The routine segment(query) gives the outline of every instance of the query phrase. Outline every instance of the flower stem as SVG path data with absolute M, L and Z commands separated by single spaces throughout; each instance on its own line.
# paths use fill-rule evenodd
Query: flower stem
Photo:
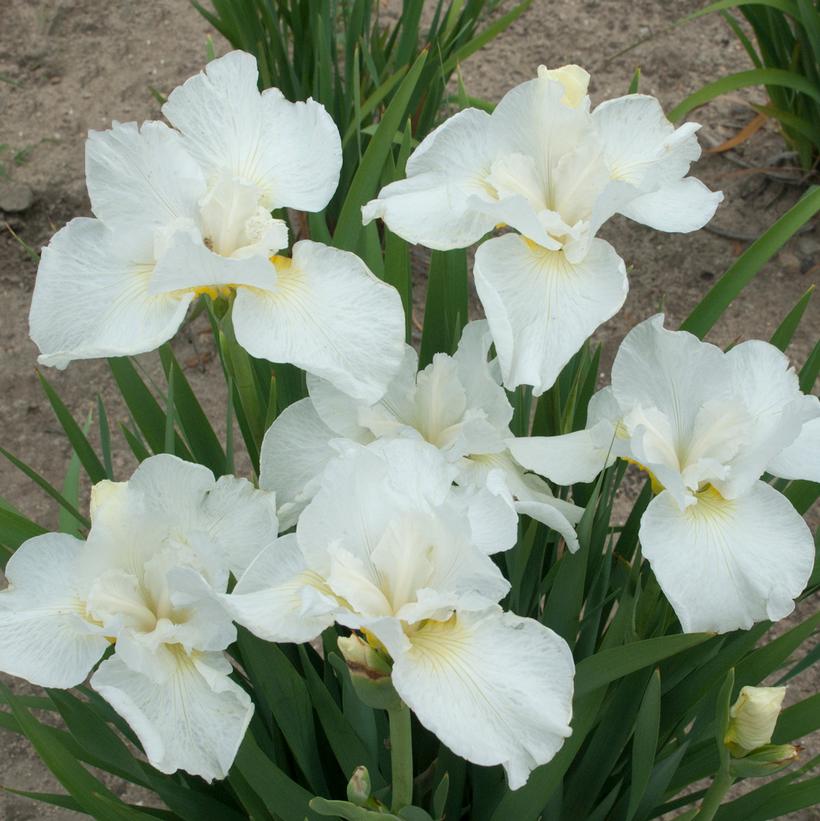
M 413 770 L 412 747 L 411 714 L 409 708 L 402 703 L 401 707 L 388 711 L 390 732 L 391 761 L 392 777 L 392 811 L 397 812 L 412 803 L 413 795 Z
M 695 817 L 695 821 L 711 821 L 717 812 L 725 796 L 734 782 L 734 777 L 729 773 L 728 769 L 721 769 L 716 775 L 701 804 L 700 810 Z

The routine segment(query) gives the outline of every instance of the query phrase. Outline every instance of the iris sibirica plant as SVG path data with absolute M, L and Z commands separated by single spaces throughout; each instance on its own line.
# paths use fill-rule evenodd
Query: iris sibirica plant
M 116 481 L 108 416 L 99 402 L 99 449 L 43 376 L 41 380 L 74 453 L 62 493 L 9 452 L 2 451 L 61 506 L 60 532 L 49 532 L 9 506 L 0 506 L 0 544 L 8 585 L 0 594 L 0 670 L 46 689 L 46 696 L 20 696 L 3 687 L 0 726 L 28 736 L 67 794 L 25 794 L 101 818 L 164 818 L 536 821 L 540 818 L 643 821 L 684 807 L 690 818 L 769 818 L 820 798 L 820 781 L 792 741 L 818 728 L 816 697 L 781 710 L 788 684 L 817 654 L 792 658 L 820 625 L 815 614 L 771 639 L 766 630 L 817 589 L 816 542 L 803 516 L 820 493 L 820 402 L 811 393 L 820 364 L 817 348 L 798 373 L 784 353 L 811 295 L 800 301 L 770 341 L 746 340 L 725 351 L 701 339 L 753 273 L 820 207 L 819 192 L 810 190 L 724 277 L 678 331 L 651 316 L 631 330 L 617 351 L 609 385 L 596 390 L 600 353 L 587 338 L 625 303 L 627 279 L 623 260 L 597 232 L 616 213 L 659 231 L 690 232 L 707 224 L 722 199 L 688 172 L 699 154 L 695 123 L 673 128 L 655 98 L 633 93 L 592 107 L 582 67 L 540 68 L 492 109 L 462 109 L 415 143 L 413 101 L 428 53 L 422 51 L 397 84 L 376 128 L 357 134 L 365 146 L 338 193 L 343 155 L 338 127 L 323 105 L 259 87 L 255 57 L 234 50 L 170 93 L 162 109 L 167 122 L 121 123 L 88 136 L 85 167 L 93 217 L 69 221 L 42 252 L 29 319 L 44 367 L 106 356 L 132 419 L 121 428 L 138 466 Z M 207 315 L 228 388 L 227 439 L 218 438 L 168 344 L 192 309 Z M 433 249 L 420 355 L 408 339 L 410 242 Z M 158 349 L 168 388 L 157 397 L 128 357 Z M 117 796 L 87 765 L 135 783 L 150 796 L 136 807 Z M 620 520 L 614 506 L 628 463 L 646 483 Z M 478 244 L 472 273 L 486 319 L 467 320 L 467 247 Z M 777 780 L 729 801 L 733 781 L 783 771 Z M 80 470 L 92 484 L 88 519 L 81 511 Z M 58 712 L 65 726 L 36 717 L 32 709 Z M 248 478 L 233 476 L 244 445 Z

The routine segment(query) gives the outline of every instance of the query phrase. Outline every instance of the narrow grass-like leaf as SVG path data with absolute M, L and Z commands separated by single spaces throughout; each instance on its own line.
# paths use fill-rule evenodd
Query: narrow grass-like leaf
M 673 122 L 679 121 L 690 111 L 722 95 L 743 88 L 760 85 L 769 86 L 781 86 L 802 92 L 820 103 L 820 90 L 805 76 L 784 69 L 772 68 L 757 68 L 729 75 L 706 85 L 687 97 L 667 114 L 668 118 Z
M 62 493 L 55 488 L 41 475 L 4 448 L 0 446 L 0 453 L 13 465 L 23 473 L 60 505 L 61 513 L 65 512 L 73 522 L 87 528 L 90 527 L 90 521 L 78 511 L 76 504 L 66 498 L 65 491 L 76 487 L 79 477 L 79 457 L 73 452 L 66 479 L 72 475 L 72 482 L 68 488 L 64 487 Z M 61 526 L 68 528 L 62 532 L 71 532 L 71 526 L 66 519 L 61 519 Z M 74 470 L 72 474 L 72 464 L 76 464 Z M 0 542 L 2 539 L 2 534 L 0 534 Z
M 427 285 L 427 296 L 419 360 L 420 370 L 427 366 L 438 352 L 453 353 L 468 319 L 468 296 L 466 251 L 462 250 L 445 251 L 434 251 L 431 257 Z
M 11 708 L 14 717 L 42 760 L 60 782 L 85 811 L 94 817 L 109 819 L 113 821 L 138 821 L 151 818 L 142 812 L 131 808 L 126 805 L 76 760 L 39 721 L 34 718 L 25 707 L 21 705 L 6 686 L 0 682 L 0 691 Z
M 193 391 L 169 345 L 162 345 L 159 350 L 160 359 L 170 387 L 170 379 L 174 379 L 174 389 L 173 394 L 176 418 L 184 436 L 196 461 L 207 466 L 218 476 L 227 472 L 225 468 L 225 455 L 218 438 L 207 416 Z
M 659 732 L 660 714 L 660 673 L 656 670 L 652 675 L 646 688 L 636 721 L 631 756 L 631 775 L 628 806 L 626 818 L 630 821 L 636 814 L 649 782 L 654 765 Z
M 814 186 L 785 214 L 744 252 L 715 284 L 681 325 L 681 330 L 686 330 L 701 338 L 711 329 L 729 305 L 754 278 L 768 260 L 772 258 L 789 239 L 820 210 L 820 187 Z
M 423 50 L 402 81 L 381 119 L 380 123 L 365 152 L 360 165 L 353 178 L 342 206 L 334 235 L 334 243 L 338 248 L 355 251 L 362 226 L 361 207 L 375 194 L 385 160 L 391 148 L 394 138 L 406 116 L 407 107 L 427 58 L 427 52 Z
M 141 377 L 131 360 L 127 356 L 108 359 L 110 368 L 118 387 L 135 422 L 144 437 L 149 448 L 155 453 L 163 453 L 166 443 L 167 415 Z M 174 433 L 173 448 L 175 455 L 188 461 L 194 461 L 193 457 L 178 433 Z
M 243 661 L 259 694 L 264 700 L 285 737 L 300 767 L 316 793 L 327 793 L 327 786 L 316 746 L 312 706 L 306 683 L 282 651 L 277 645 L 262 641 L 245 630 L 240 630 L 239 645 Z
M 770 339 L 770 343 L 782 351 L 785 351 L 789 345 L 799 325 L 814 292 L 815 286 L 811 285 L 804 295 L 800 298 L 796 304 L 782 321 Z
M 38 371 L 38 378 L 59 422 L 91 481 L 96 483 L 107 477 L 106 471 L 84 433 L 54 389 L 45 377 Z
M 274 817 L 283 821 L 317 821 L 320 817 L 309 808 L 309 803 L 313 795 L 284 774 L 265 754 L 254 740 L 252 734 L 248 732 L 238 752 L 233 766 L 243 777 L 247 783 L 262 800 Z
M 648 666 L 656 664 L 662 660 L 705 641 L 713 636 L 708 633 L 692 633 L 686 634 L 660 636 L 604 650 L 579 662 L 576 669 L 576 692 L 583 695 L 624 676 Z

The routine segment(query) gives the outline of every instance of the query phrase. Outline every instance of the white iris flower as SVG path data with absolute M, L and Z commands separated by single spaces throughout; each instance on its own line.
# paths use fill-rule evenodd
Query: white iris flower
M 254 709 L 248 694 L 229 677 L 232 667 L 223 650 L 236 639 L 236 629 L 217 597 L 227 590 L 229 572 L 238 576 L 278 532 L 273 494 L 254 489 L 246 480 L 226 476 L 216 481 L 208 469 L 162 454 L 145 460 L 127 483 L 102 482 L 92 489 L 91 529 L 85 543 L 67 534 L 49 533 L 25 542 L 8 561 L 6 572 L 10 585 L 0 593 L 0 670 L 42 686 L 68 688 L 82 683 L 112 643 L 115 651 L 100 664 L 90 683 L 134 729 L 152 765 L 167 774 L 181 769 L 209 780 L 226 777 Z
M 452 485 L 456 470 L 433 446 L 417 440 L 384 440 L 365 446 L 350 444 L 347 453 L 327 466 L 316 495 L 300 516 L 296 530 L 264 550 L 225 599 L 237 621 L 268 641 L 299 642 L 310 641 L 335 622 L 357 631 L 392 662 L 392 682 L 398 694 L 423 723 L 457 754 L 480 765 L 504 764 L 512 789 L 523 785 L 532 769 L 552 759 L 570 733 L 574 664 L 567 642 L 537 621 L 503 612 L 497 603 L 510 587 L 490 557 L 475 545 L 498 544 L 506 531 L 506 522 L 469 514 L 481 502 Z
M 40 363 L 64 368 L 73 359 L 129 355 L 153 350 L 174 335 L 196 295 L 233 297 L 233 321 L 237 342 L 255 357 L 294 364 L 328 379 L 345 392 L 375 402 L 397 367 L 402 355 L 403 312 L 397 291 L 378 280 L 356 255 L 307 240 L 295 243 L 290 259 L 276 254 L 289 245 L 286 222 L 271 216 L 272 209 L 322 210 L 337 187 L 342 160 L 340 137 L 331 116 L 315 101 L 291 103 L 276 88 L 258 93 L 256 60 L 249 54 L 236 51 L 216 60 L 171 93 L 162 110 L 174 129 L 161 122 L 115 124 L 111 130 L 90 133 L 86 146 L 86 178 L 94 219 L 76 218 L 56 234 L 42 255 L 30 313 L 31 336 L 41 350 Z
M 521 468 L 511 456 L 505 441 L 512 435 L 509 426 L 514 411 L 501 384 L 497 360 L 487 360 L 492 341 L 486 321 L 473 321 L 465 327 L 457 351 L 452 357 L 439 352 L 423 371 L 418 372 L 418 356 L 412 346 L 406 346 L 402 364 L 379 402 L 370 404 L 355 401 L 321 379 L 308 377 L 309 397 L 289 406 L 274 422 L 265 435 L 261 452 L 260 486 L 276 492 L 281 528 L 290 528 L 315 491 L 327 462 L 339 454 L 334 440 L 345 439 L 365 444 L 380 438 L 408 437 L 425 440 L 440 450 L 457 469 L 456 480 L 462 486 L 490 490 L 486 503 L 507 502 L 515 529 L 515 511 L 526 514 L 559 532 L 573 551 L 579 546 L 573 526 L 579 521 L 583 510 L 554 496 L 546 482 Z
M 810 577 L 815 553 L 810 529 L 785 496 L 760 479 L 764 471 L 783 478 L 820 480 L 820 400 L 800 392 L 797 376 L 784 355 L 772 345 L 756 340 L 741 343 L 726 352 L 687 333 L 666 331 L 660 314 L 636 326 L 624 339 L 612 367 L 612 384 L 598 392 L 590 402 L 587 429 L 562 436 L 513 439 L 508 444 L 517 461 L 560 484 L 591 480 L 618 456 L 636 462 L 650 473 L 657 494 L 641 518 L 640 539 L 644 554 L 686 632 L 749 629 L 757 621 L 788 616 Z
M 609 100 L 591 111 L 587 89 L 589 74 L 575 65 L 549 71 L 541 66 L 537 78 L 517 86 L 506 94 L 492 114 L 471 108 L 454 115 L 421 142 L 407 163 L 407 178 L 387 185 L 362 211 L 365 223 L 379 217 L 400 237 L 442 251 L 469 246 L 497 226 L 506 225 L 518 232 L 487 240 L 477 250 L 474 269 L 476 287 L 492 332 L 506 387 L 528 384 L 537 396 L 552 385 L 561 369 L 593 331 L 622 307 L 628 287 L 624 263 L 609 243 L 595 237 L 602 224 L 616 212 L 661 231 L 693 232 L 709 221 L 722 197 L 686 174 L 700 153 L 693 122 L 674 129 L 654 97 L 635 94 Z

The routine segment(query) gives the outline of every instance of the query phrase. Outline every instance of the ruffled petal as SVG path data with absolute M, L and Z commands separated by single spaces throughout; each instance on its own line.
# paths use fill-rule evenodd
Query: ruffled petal
M 10 585 L 0 593 L 0 670 L 40 686 L 67 688 L 81 684 L 110 644 L 98 627 L 91 623 L 86 614 L 84 596 L 80 588 L 77 569 L 82 542 L 66 534 L 48 533 L 31 539 L 22 544 L 8 561 L 5 572 Z
M 209 63 L 205 70 L 172 91 L 162 112 L 182 134 L 187 148 L 198 160 L 211 178 L 223 172 L 255 185 L 263 192 L 263 201 L 267 208 L 287 207 L 318 212 L 327 204 L 336 189 L 342 162 L 341 142 L 337 128 L 324 107 L 312 100 L 294 103 L 287 101 L 278 89 L 270 89 L 260 95 L 257 86 L 258 73 L 255 58 L 247 53 L 235 51 Z
M 86 180 L 93 213 L 109 227 L 132 231 L 141 229 L 162 230 L 179 220 L 194 220 L 198 213 L 198 204 L 206 189 L 205 177 L 198 164 L 187 151 L 179 134 L 161 122 L 145 122 L 142 126 L 132 123 L 117 123 L 108 131 L 90 131 L 86 146 Z
M 248 694 L 228 676 L 230 665 L 221 653 L 205 653 L 189 656 L 177 650 L 175 672 L 169 681 L 159 684 L 139 671 L 129 668 L 116 654 L 102 664 L 91 680 L 92 687 L 125 719 L 137 735 L 152 766 L 165 773 L 173 773 L 180 769 L 209 781 L 226 778 L 251 718 L 254 707 Z
M 294 525 L 299 515 L 318 489 L 318 481 L 326 465 L 339 454 L 329 443 L 338 436 L 318 416 L 310 398 L 305 398 L 289 406 L 279 415 L 265 434 L 260 453 L 260 487 L 275 492 L 281 529 L 286 530 Z

